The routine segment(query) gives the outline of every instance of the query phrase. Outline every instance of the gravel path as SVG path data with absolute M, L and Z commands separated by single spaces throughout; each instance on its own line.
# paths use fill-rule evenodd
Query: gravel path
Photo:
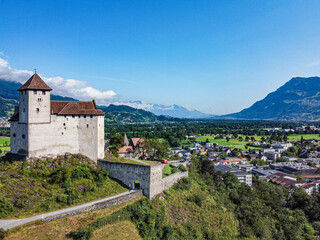
M 31 217 L 20 219 L 4 220 L 0 220 L 0 228 L 2 228 L 5 230 L 21 225 L 38 220 L 45 219 L 45 218 L 54 216 L 70 212 L 84 208 L 86 208 L 98 203 L 104 202 L 104 201 L 116 198 L 120 196 L 126 195 L 130 193 L 135 190 L 131 190 L 131 192 L 127 192 L 110 197 L 95 201 L 76 206 L 64 209 L 51 212 L 45 213 Z

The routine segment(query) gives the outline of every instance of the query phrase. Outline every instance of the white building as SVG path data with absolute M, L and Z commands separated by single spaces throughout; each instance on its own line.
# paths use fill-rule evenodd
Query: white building
M 50 101 L 50 94 L 51 88 L 35 73 L 23 86 L 18 89 L 19 93 L 19 107 L 16 107 L 14 115 L 10 118 L 11 126 L 11 153 L 15 154 L 24 155 L 28 157 L 55 157 L 67 153 L 75 154 L 80 153 L 94 160 L 104 157 L 104 112 L 98 109 L 94 100 L 89 102 L 77 101 Z

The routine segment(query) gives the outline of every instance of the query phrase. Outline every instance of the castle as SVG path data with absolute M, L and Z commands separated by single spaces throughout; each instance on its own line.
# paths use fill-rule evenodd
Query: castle
M 97 108 L 95 101 L 50 101 L 50 94 L 51 88 L 35 73 L 23 86 L 18 89 L 19 93 L 19 106 L 16 106 L 15 112 L 9 121 L 11 124 L 11 153 L 16 154 L 23 155 L 27 157 L 54 157 L 68 153 L 76 154 L 80 153 L 94 160 L 100 159 L 104 157 L 104 113 Z

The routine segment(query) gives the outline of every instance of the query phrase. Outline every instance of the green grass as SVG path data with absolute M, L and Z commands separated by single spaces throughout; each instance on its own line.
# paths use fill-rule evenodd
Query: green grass
M 127 191 L 128 190 L 108 177 L 108 172 L 104 169 L 99 168 L 97 164 L 86 158 L 80 155 L 72 155 L 74 156 L 63 157 L 55 159 L 39 160 L 28 160 L 24 162 L 14 162 L 0 161 L 0 218 L 19 218 L 63 208 L 66 207 L 107 197 Z
M 320 140 L 320 138 L 319 134 L 291 134 L 293 135 L 289 135 L 288 138 L 289 141 L 300 141 L 301 139 L 301 137 L 302 135 L 305 140 L 309 139 L 313 139 Z
M 162 177 L 165 177 L 174 173 L 178 171 L 177 170 L 176 168 L 172 168 L 170 163 L 168 164 L 167 164 L 164 172 L 163 173 Z
M 0 148 L 2 151 L 2 152 L 10 150 L 10 142 L 10 138 L 2 137 L 0 137 Z M 9 146 L 5 146 L 6 141 L 9 145 Z
M 219 145 L 222 145 L 230 147 L 232 149 L 236 148 L 241 149 L 245 149 L 245 145 L 250 142 L 242 141 L 242 142 L 236 139 L 231 139 L 228 141 L 225 139 L 214 139 L 214 137 L 212 136 L 204 136 L 200 137 L 197 137 L 196 140 L 197 141 L 205 142 L 207 139 L 211 142 L 216 143 Z M 248 147 L 248 149 L 261 149 L 258 147 Z

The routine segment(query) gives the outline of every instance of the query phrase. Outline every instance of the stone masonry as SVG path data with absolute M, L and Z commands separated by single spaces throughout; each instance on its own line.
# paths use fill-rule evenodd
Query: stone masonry
M 162 170 L 163 166 L 159 164 L 160 165 L 145 165 L 133 164 L 117 162 L 112 162 L 104 160 L 98 160 L 98 164 L 102 167 L 107 169 L 111 178 L 116 179 L 120 181 L 124 184 L 131 189 L 135 189 L 135 181 L 140 181 L 140 187 L 142 190 L 144 195 L 151 199 L 153 199 L 157 195 L 170 188 L 174 184 L 184 177 L 188 177 L 188 171 L 179 172 L 170 175 L 162 179 Z

